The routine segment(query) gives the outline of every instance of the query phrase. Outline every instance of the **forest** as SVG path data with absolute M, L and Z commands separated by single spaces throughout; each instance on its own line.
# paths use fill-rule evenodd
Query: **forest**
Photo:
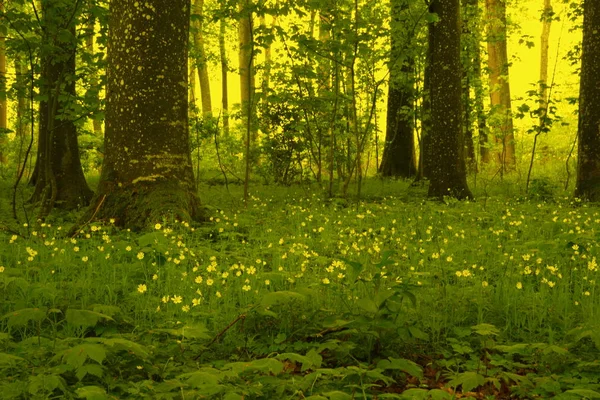
M 299 399 L 314 400 L 391 399 L 600 399 L 600 292 L 596 292 L 600 239 L 600 0 L 0 0 L 0 399 Z

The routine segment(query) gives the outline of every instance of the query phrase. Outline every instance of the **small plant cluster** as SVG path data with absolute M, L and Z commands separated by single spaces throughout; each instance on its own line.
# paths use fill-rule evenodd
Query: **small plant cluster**
M 600 210 L 570 199 L 529 202 L 498 198 L 476 203 L 407 202 L 395 195 L 369 196 L 360 204 L 325 200 L 316 195 L 295 193 L 293 188 L 271 190 L 266 194 L 255 193 L 246 210 L 215 209 L 209 223 L 197 227 L 181 221 L 157 221 L 151 231 L 138 233 L 117 229 L 110 221 L 87 226 L 72 237 L 64 237 L 65 227 L 49 222 L 22 226 L 20 230 L 0 237 L 0 398 L 173 399 L 196 398 L 225 399 L 479 399 L 538 398 L 579 399 L 600 397 L 600 338 L 597 314 L 600 294 L 595 289 L 598 276 Z

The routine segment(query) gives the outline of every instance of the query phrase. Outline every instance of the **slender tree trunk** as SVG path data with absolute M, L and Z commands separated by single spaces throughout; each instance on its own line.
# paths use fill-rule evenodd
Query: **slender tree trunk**
M 476 170 L 477 166 L 477 162 L 475 154 L 474 135 L 474 125 L 476 113 L 476 109 L 475 102 L 471 95 L 478 77 L 475 74 L 475 53 L 479 52 L 478 15 L 478 5 L 476 0 L 462 0 L 461 4 L 462 14 L 462 44 L 463 90 L 464 134 L 467 165 L 470 171 Z
M 226 22 L 223 17 L 219 22 L 219 47 L 221 70 L 221 84 L 222 104 L 221 104 L 223 124 L 223 133 L 225 137 L 229 136 L 229 112 L 228 89 L 228 76 L 229 68 L 225 43 L 226 26 Z M 224 7 L 223 3 L 220 7 Z
M 540 89 L 540 109 L 542 110 L 540 116 L 542 122 L 546 116 L 548 97 L 548 76 L 549 54 L 549 43 L 551 27 L 553 15 L 553 10 L 551 0 L 543 0 L 544 6 L 542 13 L 542 30 L 541 39 L 540 62 L 540 77 L 539 81 Z
M 196 56 L 196 67 L 198 74 L 198 78 L 200 86 L 200 90 L 202 109 L 202 114 L 206 117 L 212 117 L 212 107 L 210 85 L 210 81 L 208 71 L 208 66 L 205 49 L 203 30 L 203 16 L 204 0 L 194 0 L 192 12 L 199 17 L 193 22 L 193 38 Z
M 94 39 L 95 31 L 95 19 L 91 17 L 88 23 L 88 30 L 86 40 L 86 49 L 91 56 L 93 56 L 95 52 L 95 37 Z M 90 85 L 96 92 L 96 101 L 99 105 L 98 93 L 100 89 L 98 76 L 96 72 L 93 72 L 90 77 Z M 95 135 L 102 138 L 102 121 L 97 118 L 93 118 L 93 130 Z
M 16 122 L 15 131 L 17 139 L 19 143 L 19 147 L 16 159 L 17 165 L 16 173 L 18 177 L 21 170 L 27 166 L 22 165 L 25 148 L 25 139 L 27 134 L 30 130 L 29 98 L 28 93 L 28 69 L 27 65 L 18 54 L 17 54 L 14 60 L 14 66 L 16 78 L 15 84 L 17 99 Z
M 0 92 L 2 93 L 0 96 L 0 164 L 7 164 L 6 144 L 8 143 L 7 136 L 8 123 L 7 122 L 7 110 L 6 81 L 7 77 L 6 74 L 7 70 L 6 47 L 6 41 L 3 33 L 0 33 Z M 0 13 L 4 11 L 4 3 L 0 3 Z M 1 31 L 5 33 L 5 30 Z
M 431 63 L 430 99 L 431 103 L 431 145 L 432 161 L 429 173 L 430 183 L 428 196 L 441 199 L 446 196 L 462 199 L 473 197 L 467 185 L 465 163 L 463 155 L 462 117 L 461 96 L 461 80 L 460 39 L 461 35 L 460 24 L 460 5 L 459 0 L 433 0 L 430 4 L 430 11 L 437 14 L 441 20 L 435 23 L 430 23 L 430 46 L 428 52 Z
M 252 123 L 253 117 L 253 110 L 252 99 L 255 86 L 254 71 L 254 64 L 252 46 L 252 23 L 253 17 L 249 5 L 248 0 L 240 1 L 239 7 L 239 11 L 243 14 L 239 21 L 239 69 L 240 83 L 241 107 L 243 118 L 243 126 L 248 125 L 248 118 Z M 251 140 L 253 143 L 256 139 L 256 130 L 251 128 Z
M 511 104 L 511 97 L 509 79 L 509 64 L 507 50 L 507 35 L 506 0 L 486 0 L 486 6 L 488 22 L 487 40 L 488 48 L 488 63 L 490 82 L 490 94 L 494 123 L 498 127 L 494 133 L 496 141 L 500 148 L 497 153 L 497 159 L 503 171 L 514 170 L 516 164 L 515 151 L 514 133 Z
M 600 35 L 598 31 L 600 24 L 600 2 L 596 0 L 584 0 L 583 7 L 584 12 L 581 73 L 579 122 L 578 131 L 579 144 L 578 149 L 578 157 L 577 178 L 575 195 L 580 198 L 592 201 L 600 201 L 600 85 L 597 84 L 600 80 Z
M 491 158 L 490 154 L 487 121 L 484 105 L 484 94 L 482 72 L 481 49 L 479 45 L 477 51 L 475 52 L 474 65 L 474 71 L 473 71 L 475 79 L 473 85 L 475 93 L 475 110 L 477 117 L 479 144 L 480 163 L 484 164 L 488 164 Z
M 147 0 L 139 6 L 135 0 L 112 1 L 109 28 L 111 33 L 108 48 L 106 130 L 105 139 L 105 156 L 97 195 L 86 217 L 100 219 L 114 218 L 117 225 L 138 228 L 150 227 L 166 218 L 186 221 L 202 219 L 202 212 L 196 192 L 189 143 L 188 118 L 188 52 L 190 9 L 190 0 Z
M 72 106 L 70 102 L 76 97 L 75 86 L 75 55 L 77 43 L 75 41 L 75 28 L 76 22 L 71 16 L 78 12 L 74 8 L 77 2 L 55 5 L 49 0 L 43 0 L 42 5 L 42 19 L 46 28 L 43 40 L 47 46 L 54 48 L 52 53 L 42 52 L 40 79 L 42 83 L 40 91 L 44 98 L 39 105 L 39 133 L 37 157 L 32 180 L 35 187 L 30 201 L 41 203 L 40 218 L 46 217 L 55 206 L 65 209 L 73 209 L 87 205 L 93 194 L 86 182 L 80 161 L 76 127 L 72 121 L 59 114 L 59 110 L 67 110 Z M 74 40 L 56 42 L 57 32 L 68 28 Z M 65 26 L 65 21 L 70 22 L 70 26 Z

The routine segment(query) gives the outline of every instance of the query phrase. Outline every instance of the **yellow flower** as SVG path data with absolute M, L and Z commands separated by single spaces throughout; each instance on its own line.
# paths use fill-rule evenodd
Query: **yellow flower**
M 144 253 L 142 252 L 138 252 L 137 257 L 140 261 L 141 260 L 144 258 Z
M 153 280 L 157 280 L 158 279 L 158 275 L 156 274 L 155 273 L 152 277 Z
M 73 248 L 74 252 L 79 252 L 80 248 L 79 250 L 79 247 L 76 246 Z
M 82 256 L 82 261 L 85 262 L 89 261 L 88 260 L 88 256 L 84 256 L 83 258 Z
M 159 230 L 163 227 L 162 226 L 160 223 L 156 223 L 158 224 L 155 224 L 154 228 L 157 230 Z
M 213 279 L 209 279 L 211 278 L 207 279 L 206 283 L 208 286 L 212 286 L 214 282 Z
M 327 284 L 331 283 L 330 282 L 328 278 L 323 278 L 322 281 L 322 283 L 327 285 Z
M 523 287 L 522 283 L 520 282 L 519 281 L 516 285 L 517 289 L 522 289 Z
M 172 301 L 174 304 L 178 304 L 182 302 L 182 297 L 180 296 L 173 296 Z
M 190 306 L 189 305 L 185 305 L 182 307 L 182 311 L 185 312 L 189 312 L 190 308 Z
M 4 266 L 0 266 L 0 273 L 3 273 L 5 271 L 5 267 Z
M 202 275 L 201 277 L 200 275 L 195 278 L 195 282 L 198 284 L 201 284 L 203 281 Z
M 139 286 L 138 284 L 137 290 L 139 293 L 143 293 L 147 291 L 147 286 L 144 284 L 140 284 Z
M 221 299 L 222 295 L 219 290 L 218 292 L 217 290 L 216 295 L 219 299 L 220 297 Z
M 131 246 L 128 246 L 124 249 L 127 251 L 131 251 L 132 250 Z
M 242 290 L 246 291 L 250 291 L 251 290 L 251 286 L 249 285 L 244 285 L 242 288 Z
M 270 280 L 266 279 L 264 283 L 266 284 L 264 285 L 268 285 L 266 286 L 270 285 Z M 3 271 L 3 267 L 2 266 L 2 271 L 0 271 L 1 273 Z
M 482 287 L 484 287 L 484 288 L 488 286 L 488 282 L 486 281 L 482 281 Z

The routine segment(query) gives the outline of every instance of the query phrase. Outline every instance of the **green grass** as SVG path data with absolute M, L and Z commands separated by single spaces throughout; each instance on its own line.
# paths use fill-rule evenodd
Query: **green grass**
M 411 187 L 409 183 L 368 180 L 361 201 L 326 198 L 317 186 L 255 186 L 247 209 L 243 208 L 240 186 L 201 186 L 200 195 L 212 214 L 211 222 L 199 227 L 176 221 L 157 221 L 154 231 L 139 234 L 116 229 L 108 222 L 89 226 L 72 239 L 63 237 L 70 224 L 56 220 L 45 224 L 19 227 L 19 235 L 5 232 L 0 238 L 0 378 L 0 398 L 177 399 L 361 399 L 540 398 L 575 399 L 600 397 L 600 329 L 597 257 L 600 211 L 597 207 L 554 195 L 542 183 L 533 202 L 516 193 L 505 196 L 511 185 L 494 185 L 495 193 L 485 195 L 483 183 L 476 202 L 432 202 L 425 199 L 423 187 Z

